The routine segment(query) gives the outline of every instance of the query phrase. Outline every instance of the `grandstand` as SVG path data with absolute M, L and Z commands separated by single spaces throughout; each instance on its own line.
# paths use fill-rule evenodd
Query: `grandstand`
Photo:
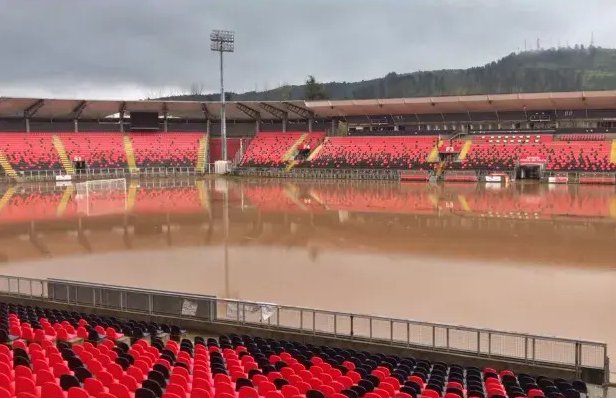
M 400 180 L 404 171 L 417 171 L 418 180 L 479 181 L 492 173 L 505 173 L 509 179 L 556 179 L 560 182 L 616 183 L 616 91 L 514 94 L 346 101 L 229 102 L 227 112 L 230 159 L 243 170 L 315 170 L 312 175 L 319 176 L 319 170 L 392 170 Z M 1 98 L 0 106 L 0 168 L 9 178 L 25 178 L 34 172 L 73 175 L 95 170 L 119 170 L 128 175 L 155 169 L 180 169 L 193 174 L 206 173 L 221 156 L 219 103 L 186 101 L 105 101 Z M 148 113 L 155 120 L 148 125 L 136 117 Z
M 243 335 L 222 335 L 218 338 L 186 337 L 185 331 L 178 326 L 63 310 L 0 302 L 0 321 L 9 327 L 0 331 L 0 340 L 13 346 L 1 345 L 0 356 L 0 393 L 2 397 L 81 398 L 187 398 L 292 398 L 297 397 L 320 398 L 415 398 L 419 397 L 442 398 L 528 397 L 537 398 L 579 398 L 590 391 L 585 382 L 578 380 L 567 381 L 561 378 L 534 377 L 507 369 L 481 368 L 411 357 L 308 344 Z

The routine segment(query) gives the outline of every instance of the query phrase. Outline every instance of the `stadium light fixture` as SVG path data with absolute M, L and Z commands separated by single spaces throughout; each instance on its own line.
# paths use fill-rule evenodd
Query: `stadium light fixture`
M 225 105 L 224 78 L 223 67 L 223 55 L 226 51 L 230 53 L 234 52 L 235 35 L 233 31 L 221 30 L 213 30 L 210 35 L 211 46 L 211 50 L 219 53 L 220 59 L 220 69 L 221 109 L 221 130 L 222 152 L 222 159 L 227 162 L 227 149 L 226 128 Z

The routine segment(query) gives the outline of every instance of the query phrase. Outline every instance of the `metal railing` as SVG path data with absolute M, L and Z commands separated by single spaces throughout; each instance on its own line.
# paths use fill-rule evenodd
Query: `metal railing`
M 73 180 L 108 179 L 117 178 L 144 177 L 188 176 L 195 176 L 205 174 L 211 174 L 214 170 L 214 163 L 206 163 L 204 173 L 199 171 L 194 167 L 142 167 L 131 170 L 128 168 L 101 168 L 78 170 L 71 176 Z M 58 169 L 56 170 L 40 170 L 18 171 L 17 176 L 20 181 L 55 181 L 57 176 L 67 176 L 67 172 Z M 14 179 L 4 173 L 0 173 L 0 180 L 12 180 Z
M 277 178 L 325 179 L 354 180 L 398 181 L 400 178 L 400 174 L 399 170 L 380 169 L 335 169 L 325 168 L 321 169 L 305 168 L 298 167 L 291 170 L 272 168 L 258 168 L 244 167 L 234 171 L 234 174 L 242 176 Z
M 92 308 L 105 308 L 145 314 L 155 316 L 171 316 L 181 319 L 249 326 L 341 338 L 365 342 L 371 342 L 498 359 L 513 360 L 528 364 L 550 365 L 575 369 L 579 371 L 584 368 L 608 371 L 607 344 L 598 342 L 510 332 L 393 318 L 238 300 L 224 299 L 208 296 L 51 279 L 46 280 L 13 276 L 0 275 L 0 295 L 38 299 L 69 305 L 79 305 Z

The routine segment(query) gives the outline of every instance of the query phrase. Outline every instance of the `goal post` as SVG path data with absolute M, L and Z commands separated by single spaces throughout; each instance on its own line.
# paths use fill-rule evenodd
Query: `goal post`
M 94 216 L 120 213 L 125 212 L 127 205 L 127 186 L 126 179 L 120 179 L 92 180 L 76 184 L 76 197 L 77 209 L 79 213 L 89 216 Z

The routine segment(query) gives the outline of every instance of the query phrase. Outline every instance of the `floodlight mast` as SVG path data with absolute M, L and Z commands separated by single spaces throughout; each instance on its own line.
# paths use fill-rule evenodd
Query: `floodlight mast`
M 224 76 L 223 69 L 223 53 L 227 52 L 231 53 L 234 52 L 234 31 L 218 30 L 213 30 L 210 35 L 211 45 L 211 50 L 214 51 L 219 52 L 220 60 L 220 70 L 221 110 L 221 133 L 222 155 L 222 161 L 228 161 L 227 150 L 226 123 L 225 108 Z

